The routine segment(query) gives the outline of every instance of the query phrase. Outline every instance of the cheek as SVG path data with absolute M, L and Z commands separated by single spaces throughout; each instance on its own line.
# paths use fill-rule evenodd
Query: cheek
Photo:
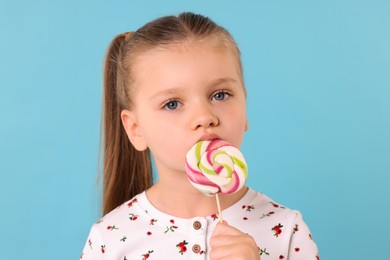
M 153 153 L 159 154 L 160 157 L 175 156 L 180 155 L 180 150 L 182 150 L 184 136 L 178 132 L 174 125 L 165 126 L 162 124 L 157 124 L 152 128 L 148 129 L 148 133 L 146 137 L 149 147 Z
M 230 137 L 232 142 L 234 146 L 239 147 L 241 146 L 246 128 L 246 124 L 247 120 L 246 115 L 246 110 L 241 108 L 240 109 L 236 109 L 233 111 L 231 111 L 228 121 L 227 121 L 229 125 L 230 131 L 229 131 L 231 136 Z
M 232 125 L 238 129 L 242 127 L 243 129 L 245 128 L 246 118 L 246 111 L 245 107 L 239 106 L 233 106 L 229 109 L 231 110 L 228 112 L 229 119 L 228 119 L 232 124 Z

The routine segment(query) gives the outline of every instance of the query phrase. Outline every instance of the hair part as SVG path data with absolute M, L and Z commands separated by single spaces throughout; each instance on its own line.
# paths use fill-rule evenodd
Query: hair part
M 104 68 L 104 87 L 102 121 L 103 119 L 101 138 L 103 158 L 103 215 L 140 193 L 151 187 L 153 180 L 150 151 L 137 151 L 128 138 L 121 121 L 121 111 L 127 109 L 131 110 L 133 106 L 134 84 L 134 74 L 137 58 L 141 54 L 147 51 L 158 47 L 162 47 L 188 40 L 206 41 L 212 38 L 219 40 L 234 52 L 237 57 L 239 72 L 242 77 L 242 67 L 239 50 L 233 38 L 228 31 L 215 23 L 210 19 L 201 15 L 186 12 L 176 16 L 165 16 L 148 23 L 133 33 L 126 33 L 118 35 L 113 39 L 107 51 Z

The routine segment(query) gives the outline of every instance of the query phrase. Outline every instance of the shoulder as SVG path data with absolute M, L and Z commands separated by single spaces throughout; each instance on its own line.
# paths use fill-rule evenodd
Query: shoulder
M 291 209 L 277 202 L 266 195 L 260 192 L 250 189 L 248 191 L 243 198 L 234 205 L 234 210 L 243 212 L 247 214 L 254 212 L 258 216 L 260 216 L 260 219 L 265 219 L 268 217 L 275 217 L 293 219 L 300 215 L 299 211 Z
M 278 230 L 283 229 L 289 233 L 292 232 L 296 224 L 303 222 L 302 218 L 302 214 L 298 210 L 292 209 L 279 203 L 266 195 L 260 192 L 250 190 L 251 198 L 246 205 L 241 205 L 241 209 L 243 215 L 243 219 L 247 219 L 251 218 L 251 225 L 258 225 L 264 227 L 270 227 L 271 230 L 274 229 Z M 274 233 L 275 236 L 279 234 Z
M 137 206 L 139 194 L 133 198 L 119 206 L 104 216 L 94 224 L 92 226 L 85 245 L 82 255 L 84 259 L 100 259 L 103 257 L 111 257 L 115 258 L 118 253 L 120 254 L 125 241 L 127 243 L 130 237 L 127 233 L 128 230 L 132 230 L 132 233 L 136 234 L 144 231 L 145 227 L 147 223 L 141 209 Z M 112 248 L 118 249 L 113 252 Z
M 104 230 L 108 230 L 117 228 L 122 223 L 129 223 L 141 220 L 142 222 L 143 211 L 138 205 L 139 198 L 144 194 L 141 193 L 129 200 L 120 205 L 104 216 L 93 225 L 91 229 Z
M 251 235 L 255 240 L 259 246 L 260 253 L 262 254 L 262 258 L 280 256 L 296 255 L 300 259 L 315 259 L 317 252 L 317 248 L 312 238 L 309 228 L 303 220 L 302 215 L 298 210 L 291 209 L 279 203 L 267 196 L 259 192 L 249 190 L 245 197 L 234 207 L 236 212 L 228 216 L 234 219 L 232 224 L 242 231 Z

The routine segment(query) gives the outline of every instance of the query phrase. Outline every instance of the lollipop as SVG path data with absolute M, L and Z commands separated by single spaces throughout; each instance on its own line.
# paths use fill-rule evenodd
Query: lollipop
M 221 217 L 221 212 L 219 202 L 218 193 L 227 194 L 231 194 L 238 191 L 244 186 L 247 176 L 247 166 L 244 157 L 240 151 L 229 143 L 224 140 L 217 139 L 209 141 L 200 141 L 193 146 L 188 152 L 186 156 L 186 172 L 189 180 L 192 185 L 204 194 L 209 196 L 216 195 L 218 209 Z

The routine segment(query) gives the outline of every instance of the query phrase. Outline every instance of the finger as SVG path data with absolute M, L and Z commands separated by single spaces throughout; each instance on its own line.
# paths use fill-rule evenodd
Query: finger
M 214 260 L 215 259 L 243 259 L 247 260 L 252 259 L 259 259 L 259 252 L 257 246 L 252 244 L 253 243 L 247 243 L 243 241 L 239 242 L 236 242 L 232 244 L 221 245 L 216 247 L 211 247 L 210 254 L 210 259 Z
M 233 227 L 228 224 L 224 222 L 223 223 L 219 222 L 216 226 L 213 232 L 212 236 L 227 235 L 235 236 L 236 235 L 238 236 L 244 234 L 239 230 L 234 227 Z
M 244 244 L 251 245 L 251 246 L 255 245 L 254 239 L 249 235 L 242 233 L 239 235 L 215 235 L 210 238 L 210 244 L 211 248 L 216 248 L 224 246 L 228 246 L 228 247 L 237 245 L 238 244 L 242 245 Z

